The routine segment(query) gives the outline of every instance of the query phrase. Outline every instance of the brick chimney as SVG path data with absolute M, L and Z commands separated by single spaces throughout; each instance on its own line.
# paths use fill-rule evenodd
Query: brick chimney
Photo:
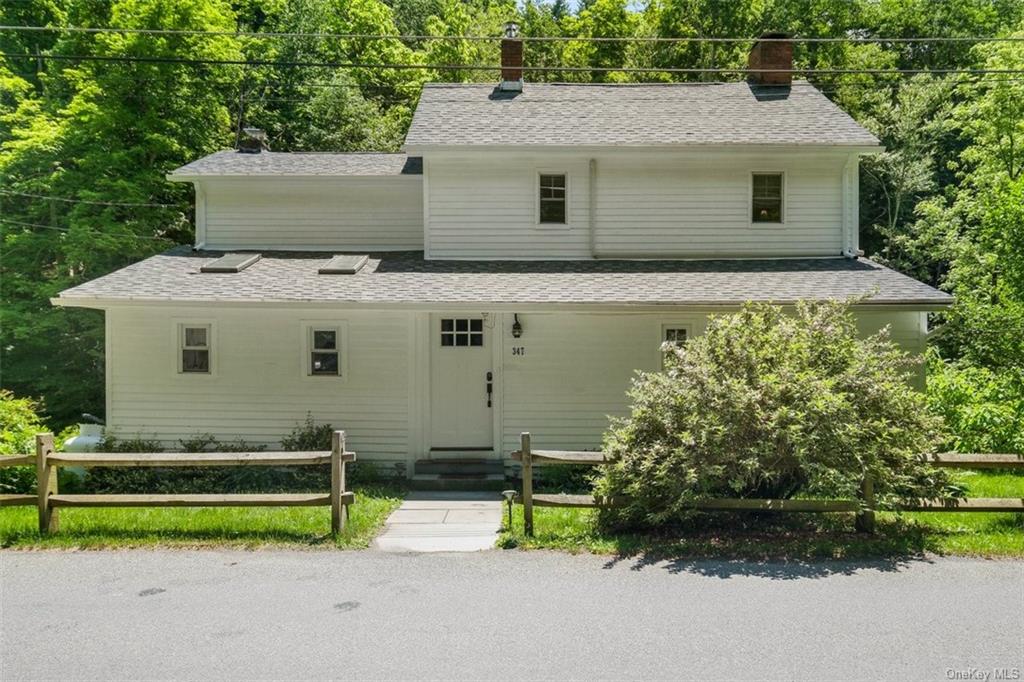
M 501 44 L 501 81 L 498 89 L 505 91 L 520 92 L 523 88 L 523 42 L 518 36 L 519 25 L 514 22 L 506 22 L 505 31 Z
M 748 59 L 748 69 L 753 70 L 748 75 L 748 82 L 752 84 L 789 86 L 792 82 L 793 54 L 793 45 L 789 35 L 782 33 L 765 33 L 760 38 L 751 48 Z M 765 72 L 757 72 L 758 68 L 770 70 Z M 784 73 L 771 70 L 784 70 Z
M 238 151 L 244 153 L 259 153 L 265 150 L 269 151 L 269 147 L 267 141 L 267 136 L 264 130 L 250 127 L 244 127 L 238 141 Z

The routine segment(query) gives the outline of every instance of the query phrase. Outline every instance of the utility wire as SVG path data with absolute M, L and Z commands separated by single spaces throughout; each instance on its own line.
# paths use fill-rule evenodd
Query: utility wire
M 0 58 L 45 59 L 65 61 L 86 61 L 199 65 L 221 65 L 287 67 L 323 67 L 327 68 L 460 71 L 500 71 L 503 67 L 499 65 L 420 64 L 254 60 L 225 60 L 170 57 L 137 57 L 90 55 L 43 55 L 0 53 Z M 766 74 L 856 74 L 872 75 L 911 74 L 1024 74 L 1024 69 L 800 69 L 774 69 L 675 67 L 608 67 L 522 66 L 515 69 L 525 72 L 606 73 L 686 73 L 693 74 L 708 73 L 741 74 L 755 73 Z
M 33 198 L 70 203 L 86 204 L 90 205 L 124 207 L 153 207 L 168 208 L 179 207 L 175 204 L 157 203 L 117 202 L 98 201 L 81 199 L 76 199 L 29 193 L 3 189 L 0 189 L 0 194 Z
M 13 220 L 5 218 L 0 218 L 0 223 L 4 223 L 19 226 L 51 230 L 67 233 L 73 231 L 69 228 L 65 228 L 35 223 Z M 132 234 L 132 238 L 143 239 L 158 241 L 175 241 L 168 237 L 162 237 Z M 94 234 L 104 236 L 125 236 L 115 234 L 102 232 L 91 228 L 86 228 L 84 231 Z
M 239 37 L 268 38 L 327 38 L 365 40 L 466 41 L 501 41 L 503 36 L 459 35 L 371 34 L 316 32 L 284 32 L 220 31 L 177 29 L 148 29 L 140 28 L 53 26 L 24 26 L 0 25 L 0 31 L 84 33 L 91 34 L 119 33 L 124 34 Z M 526 42 L 626 42 L 709 43 L 784 42 L 807 43 L 969 43 L 992 42 L 1024 42 L 1024 37 L 947 36 L 898 38 L 880 37 L 784 37 L 770 38 L 748 37 L 712 37 L 696 36 L 674 37 L 649 36 L 609 37 L 600 36 L 584 37 L 562 36 L 522 36 L 516 39 Z

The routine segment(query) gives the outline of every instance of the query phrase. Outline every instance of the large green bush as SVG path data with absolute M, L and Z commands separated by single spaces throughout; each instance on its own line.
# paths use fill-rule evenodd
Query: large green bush
M 612 463 L 596 487 L 600 494 L 626 497 L 628 506 L 605 514 L 606 521 L 634 524 L 663 524 L 689 515 L 688 503 L 698 499 L 718 497 L 785 498 L 796 496 L 855 498 L 865 472 L 873 477 L 879 503 L 886 504 L 902 498 L 953 496 L 958 492 L 945 473 L 924 464 L 918 455 L 931 451 L 941 439 L 941 420 L 930 413 L 923 395 L 911 389 L 908 370 L 914 362 L 889 340 L 887 330 L 861 339 L 847 303 L 799 304 L 792 313 L 766 304 L 748 304 L 738 313 L 711 317 L 704 334 L 669 352 L 666 372 L 638 374 L 629 393 L 633 403 L 630 417 L 615 422 L 605 437 L 604 448 Z
M 945 361 L 933 352 L 929 357 L 929 369 L 927 387 L 928 401 L 933 411 L 943 416 L 950 431 L 949 448 L 964 452 L 1024 453 L 1024 368 L 987 368 L 962 361 L 955 363 Z

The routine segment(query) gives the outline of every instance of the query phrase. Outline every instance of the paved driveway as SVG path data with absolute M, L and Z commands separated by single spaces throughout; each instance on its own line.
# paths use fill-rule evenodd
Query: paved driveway
M 545 679 L 886 679 L 909 680 L 992 679 L 992 670 L 1024 667 L 1024 564 L 999 561 L 940 560 L 905 564 L 774 564 L 610 561 L 600 557 L 500 551 L 465 554 L 392 554 L 380 552 L 10 552 L 0 553 L 0 679 L 322 678 Z

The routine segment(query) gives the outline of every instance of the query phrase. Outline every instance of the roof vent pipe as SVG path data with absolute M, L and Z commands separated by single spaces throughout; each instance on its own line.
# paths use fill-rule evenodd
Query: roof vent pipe
M 782 33 L 765 33 L 753 44 L 748 57 L 748 83 L 762 85 L 791 86 L 792 81 L 793 57 L 793 44 L 788 34 Z
M 507 22 L 504 27 L 504 36 L 501 42 L 501 82 L 498 88 L 503 91 L 521 92 L 523 88 L 523 41 L 518 37 L 519 25 L 514 22 Z
M 259 153 L 264 150 L 269 151 L 266 132 L 262 129 L 251 127 L 245 127 L 243 131 L 238 143 L 238 151 L 244 153 Z

